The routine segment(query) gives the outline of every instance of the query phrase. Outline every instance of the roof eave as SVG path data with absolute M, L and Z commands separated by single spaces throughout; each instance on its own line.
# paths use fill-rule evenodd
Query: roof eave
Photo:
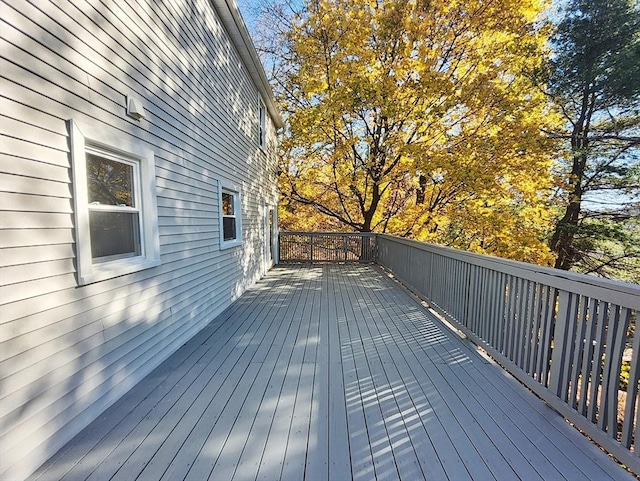
M 243 19 L 234 0 L 211 0 L 214 7 L 218 13 L 254 83 L 262 95 L 268 111 L 274 122 L 277 128 L 281 128 L 285 125 L 278 108 L 271 88 L 258 55 Z

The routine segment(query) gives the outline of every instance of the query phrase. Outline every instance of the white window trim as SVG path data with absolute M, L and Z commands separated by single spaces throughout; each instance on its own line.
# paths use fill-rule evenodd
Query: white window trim
M 109 279 L 161 265 L 158 227 L 155 176 L 155 163 L 153 151 L 125 138 L 111 135 L 99 129 L 70 120 L 69 125 L 71 140 L 71 152 L 74 201 L 76 253 L 78 276 L 78 284 L 85 285 Z M 140 194 L 141 240 L 141 255 L 108 261 L 94 263 L 92 258 L 89 219 L 86 156 L 87 147 L 107 151 L 117 156 L 121 156 L 139 163 L 139 181 L 140 185 L 136 186 Z
M 220 233 L 219 237 L 220 241 L 220 251 L 242 245 L 243 241 L 242 228 L 242 200 L 240 188 L 233 184 L 223 180 L 218 180 L 218 201 L 219 227 Z M 234 212 L 236 219 L 236 239 L 230 240 L 224 240 L 223 217 L 223 206 L 222 197 L 223 191 L 234 195 Z
M 259 96 L 258 101 L 258 143 L 260 148 L 264 151 L 266 151 L 267 135 L 267 113 L 266 106 L 262 99 Z

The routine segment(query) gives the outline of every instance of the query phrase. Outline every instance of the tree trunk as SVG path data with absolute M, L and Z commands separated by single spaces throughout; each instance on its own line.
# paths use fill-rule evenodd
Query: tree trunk
M 372 232 L 372 225 L 374 216 L 378 208 L 381 198 L 380 189 L 377 180 L 372 186 L 372 198 L 370 206 L 363 212 L 363 222 L 361 232 Z
M 558 269 L 569 270 L 577 260 L 576 251 L 574 247 L 574 239 L 578 224 L 581 207 L 581 202 L 578 200 L 569 203 L 562 218 L 557 222 L 555 230 L 550 241 L 550 247 L 557 255 L 556 261 L 554 267 Z
M 579 117 L 574 125 L 571 138 L 571 147 L 573 154 L 573 160 L 571 172 L 569 178 L 569 183 L 572 187 L 569 193 L 569 202 L 561 219 L 557 222 L 555 230 L 549 243 L 550 248 L 558 255 L 554 267 L 563 270 L 570 270 L 577 260 L 577 251 L 575 247 L 575 236 L 579 226 L 584 179 L 589 153 L 589 134 L 592 116 L 595 109 L 596 98 L 589 85 L 586 85 L 583 90 Z
M 574 151 L 574 157 L 572 169 L 570 176 L 570 182 L 572 188 L 569 194 L 569 202 L 562 217 L 557 223 L 553 234 L 549 243 L 550 248 L 557 254 L 556 261 L 554 267 L 563 270 L 570 270 L 574 263 L 578 260 L 577 255 L 578 253 L 575 247 L 575 236 L 579 226 L 581 207 L 583 192 L 583 183 L 588 155 L 586 151 L 588 141 L 585 135 L 577 139 L 572 140 L 572 147 Z
M 427 182 L 427 178 L 423 175 L 421 174 L 419 177 L 419 185 L 417 189 L 416 190 L 416 204 L 419 205 L 424 204 L 426 191 Z

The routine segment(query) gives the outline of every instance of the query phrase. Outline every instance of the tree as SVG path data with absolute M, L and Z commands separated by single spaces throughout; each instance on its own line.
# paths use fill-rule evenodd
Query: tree
M 274 81 L 289 124 L 282 143 L 281 190 L 285 198 L 281 220 L 309 228 L 323 226 L 367 232 L 386 232 L 534 262 L 548 263 L 551 257 L 543 239 L 550 220 L 544 207 L 551 186 L 548 172 L 552 154 L 551 143 L 540 129 L 554 129 L 556 118 L 548 108 L 546 98 L 534 89 L 527 72 L 539 67 L 545 55 L 546 30 L 534 21 L 543 7 L 537 0 L 470 0 L 462 2 L 449 0 L 316 0 L 307 3 L 272 53 L 278 56 Z
M 555 51 L 548 77 L 549 93 L 564 116 L 566 128 L 551 133 L 552 137 L 564 140 L 566 153 L 562 171 L 563 207 L 550 240 L 550 247 L 557 255 L 555 267 L 566 270 L 573 269 L 610 276 L 613 267 L 626 260 L 631 267 L 634 258 L 640 258 L 640 234 L 634 219 L 640 211 L 640 80 L 640 9 L 628 0 L 570 0 L 552 42 Z

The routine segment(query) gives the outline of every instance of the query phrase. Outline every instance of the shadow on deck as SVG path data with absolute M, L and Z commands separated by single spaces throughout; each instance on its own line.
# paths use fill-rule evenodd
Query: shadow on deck
M 160 480 L 376 480 L 493 480 L 605 480 L 633 478 L 531 393 L 442 324 L 411 295 L 374 265 L 328 265 L 316 267 L 280 267 L 275 269 L 81 433 L 34 474 L 31 479 Z

